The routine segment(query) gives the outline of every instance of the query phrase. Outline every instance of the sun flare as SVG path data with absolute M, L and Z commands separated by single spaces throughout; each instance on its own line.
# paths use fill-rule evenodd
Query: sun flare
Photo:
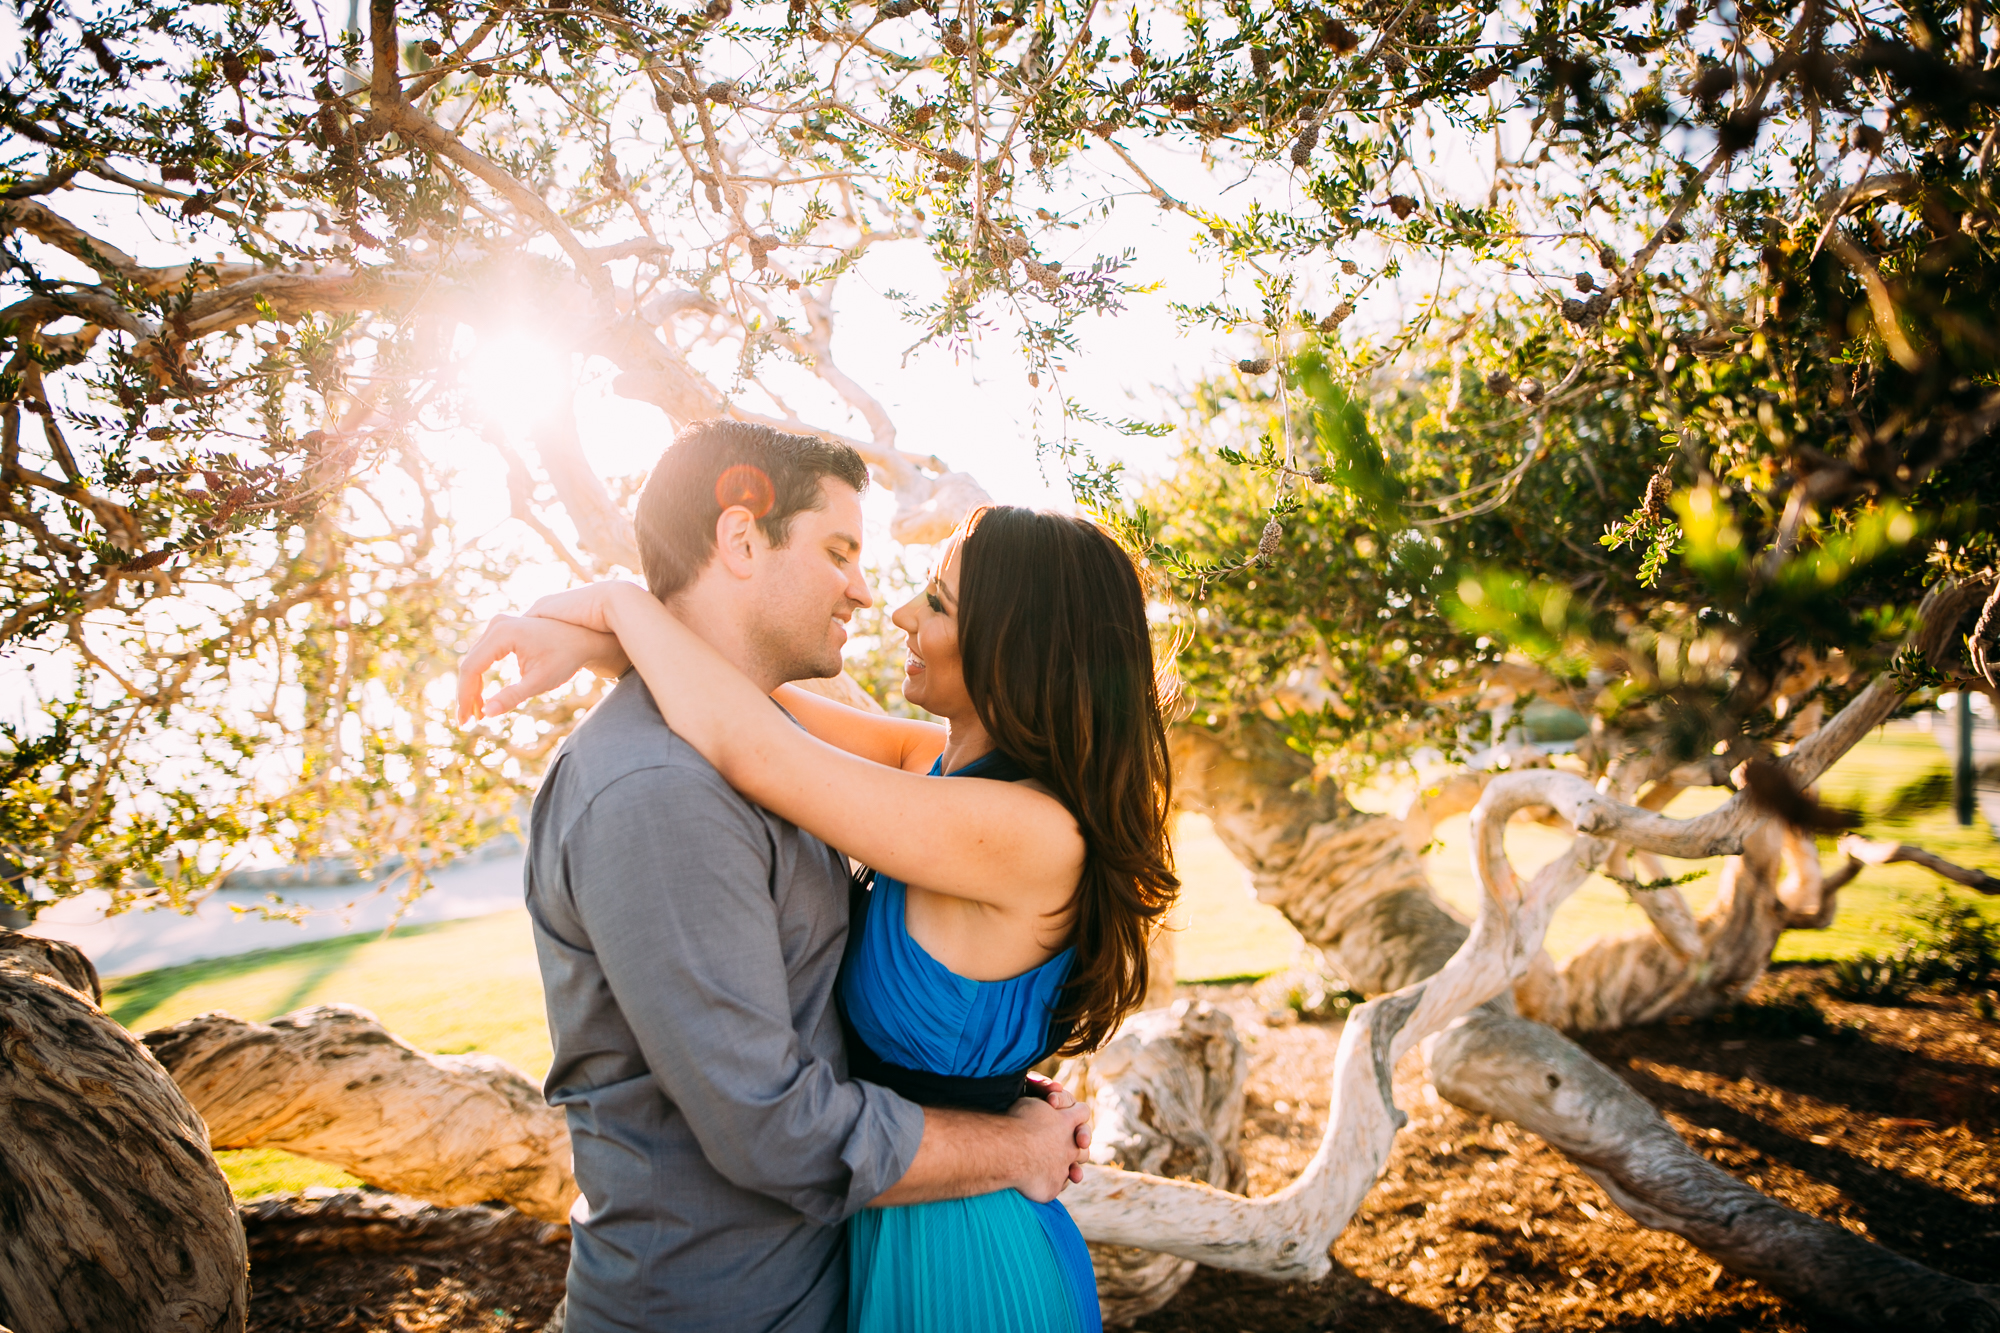
M 468 415 L 475 420 L 498 427 L 510 435 L 520 435 L 560 406 L 574 389 L 570 354 L 549 340 L 521 327 L 469 335 L 470 349 L 462 363 L 460 382 L 466 394 Z

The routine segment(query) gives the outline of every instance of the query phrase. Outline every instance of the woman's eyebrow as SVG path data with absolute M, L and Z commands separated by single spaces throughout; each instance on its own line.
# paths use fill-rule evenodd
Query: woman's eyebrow
M 945 600 L 954 605 L 957 599 L 943 582 L 938 575 L 934 574 L 930 578 L 928 586 Z

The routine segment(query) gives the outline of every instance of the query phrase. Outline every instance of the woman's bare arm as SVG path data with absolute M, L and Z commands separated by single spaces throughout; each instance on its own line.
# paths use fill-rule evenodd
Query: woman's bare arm
M 814 736 L 850 754 L 909 772 L 926 773 L 943 749 L 946 741 L 945 729 L 941 724 L 862 711 L 790 684 L 779 687 L 772 696 Z
M 586 668 L 605 678 L 616 678 L 633 665 L 615 636 L 549 617 L 533 616 L 497 620 L 488 635 L 504 635 L 508 648 L 476 662 L 477 649 L 465 659 L 460 675 L 459 719 L 462 724 L 483 711 L 479 695 L 485 670 L 510 651 L 516 658 L 521 678 L 514 684 L 503 687 L 483 705 L 486 716 L 510 711 L 530 698 L 565 684 Z M 865 712 L 787 684 L 773 695 L 813 735 L 852 755 L 912 772 L 924 773 L 944 747 L 946 731 L 938 724 Z
M 745 796 L 883 873 L 949 896 L 1041 913 L 1066 907 L 1082 869 L 1085 847 L 1073 817 L 1053 797 L 1020 784 L 971 779 L 937 782 L 891 764 L 851 755 L 793 725 L 759 688 L 636 584 L 598 584 L 537 602 L 534 612 L 589 629 L 612 632 L 643 677 L 669 725 Z M 477 702 L 483 669 L 513 651 L 503 622 L 498 622 L 469 654 L 461 670 L 461 702 Z M 489 717 L 504 710 L 505 691 L 482 708 Z

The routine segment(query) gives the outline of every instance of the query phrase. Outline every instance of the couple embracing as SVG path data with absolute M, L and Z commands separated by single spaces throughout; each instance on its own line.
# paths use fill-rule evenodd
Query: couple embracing
M 568 1114 L 577 1184 L 566 1325 L 574 1333 L 626 1330 L 962 1330 L 968 1333 L 1066 1333 L 1100 1326 L 1089 1253 L 1058 1197 L 1088 1155 L 1088 1115 L 1065 1090 L 1028 1072 L 1047 1056 L 1097 1048 L 1146 992 L 1146 944 L 1178 889 L 1166 836 L 1170 773 L 1143 592 L 1133 561 L 1103 530 L 1077 518 L 1002 506 L 975 513 L 944 547 L 926 586 L 892 617 L 909 642 L 905 695 L 943 725 L 852 710 L 789 683 L 838 675 L 849 616 L 872 601 L 859 567 L 866 465 L 851 448 L 742 423 L 710 420 L 681 430 L 650 476 L 635 516 L 647 587 L 611 582 L 560 594 L 491 626 L 461 667 L 461 713 L 495 715 L 589 667 L 620 682 L 564 743 L 534 803 L 525 883 L 555 1051 L 545 1093 Z M 522 679 L 481 703 L 483 671 L 511 653 Z

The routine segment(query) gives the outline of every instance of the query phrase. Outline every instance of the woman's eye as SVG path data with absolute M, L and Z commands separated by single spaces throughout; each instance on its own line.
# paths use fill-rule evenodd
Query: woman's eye
M 940 598 L 934 593 L 926 592 L 926 601 L 931 610 L 939 614 L 945 613 L 945 608 Z

